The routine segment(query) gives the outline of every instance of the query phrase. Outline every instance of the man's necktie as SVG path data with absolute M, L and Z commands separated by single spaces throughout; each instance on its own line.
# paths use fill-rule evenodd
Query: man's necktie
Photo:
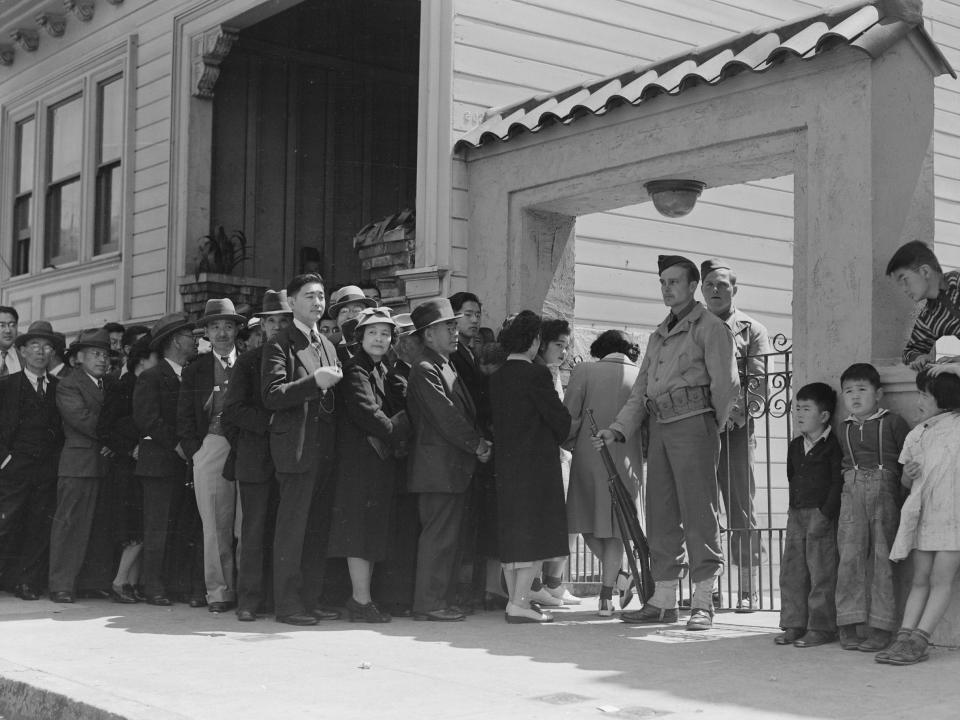
M 102 392 L 103 392 L 103 380 L 98 378 L 97 381 L 98 390 Z
M 229 382 L 230 377 L 231 379 L 233 365 L 232 364 L 229 356 L 221 356 L 220 360 L 221 359 L 226 377 Z
M 41 400 L 45 399 L 45 393 L 44 382 L 45 378 L 42 376 L 38 377 L 37 386 L 37 392 Z
M 0 353 L 0 378 L 5 377 L 9 374 L 9 369 L 7 363 L 8 350 L 2 350 Z

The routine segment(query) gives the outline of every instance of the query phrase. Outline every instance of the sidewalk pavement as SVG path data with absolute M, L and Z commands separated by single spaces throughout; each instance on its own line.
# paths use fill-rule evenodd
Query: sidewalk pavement
M 595 615 L 596 599 L 586 599 L 582 606 L 557 611 L 554 625 L 506 625 L 500 612 L 479 613 L 458 624 L 397 619 L 386 625 L 351 624 L 343 619 L 301 629 L 263 618 L 254 623 L 239 623 L 232 612 L 219 615 L 177 604 L 170 608 L 91 601 L 59 606 L 46 600 L 27 603 L 0 595 L 0 718 L 7 720 L 187 720 L 297 720 L 301 718 L 416 720 L 665 718 L 669 720 L 726 720 L 847 718 L 953 720 L 960 716 L 960 652 L 933 648 L 929 662 L 902 668 L 878 665 L 869 654 L 841 650 L 838 644 L 808 649 L 775 646 L 777 613 L 736 614 L 721 610 L 712 631 L 691 633 L 679 625 L 634 626 Z

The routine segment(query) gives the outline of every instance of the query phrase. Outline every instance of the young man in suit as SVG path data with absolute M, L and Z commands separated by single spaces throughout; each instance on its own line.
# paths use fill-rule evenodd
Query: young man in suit
M 322 278 L 316 274 L 303 274 L 293 278 L 287 286 L 288 301 L 293 312 L 293 323 L 280 331 L 274 341 L 265 344 L 262 357 L 261 380 L 264 406 L 273 413 L 270 423 L 270 447 L 280 495 L 274 542 L 274 590 L 276 619 L 280 622 L 295 625 L 315 625 L 318 620 L 339 618 L 339 613 L 322 609 L 318 604 L 322 588 L 331 508 L 328 496 L 332 484 L 335 440 L 335 403 L 333 388 L 342 378 L 335 347 L 319 333 L 317 325 L 325 310 L 325 297 Z
M 102 522 L 94 529 L 94 518 L 99 496 L 105 489 L 111 454 L 100 442 L 97 430 L 105 395 L 104 379 L 110 367 L 110 338 L 107 329 L 83 330 L 73 346 L 77 352 L 78 369 L 57 383 L 56 401 L 63 423 L 65 442 L 59 464 L 56 513 L 54 517 L 51 538 L 49 585 L 51 601 L 72 604 L 81 569 L 85 566 L 95 577 L 86 589 L 108 591 L 113 560 L 109 542 L 110 526 Z M 90 543 L 92 531 L 98 534 L 94 541 Z
M 150 348 L 161 351 L 163 358 L 156 366 L 141 373 L 134 389 L 134 421 L 140 434 L 139 455 L 135 472 L 143 487 L 144 519 L 144 542 L 141 579 L 148 604 L 166 606 L 171 604 L 164 581 L 164 560 L 172 543 L 174 527 L 186 504 L 187 482 L 187 458 L 177 433 L 177 411 L 183 367 L 197 356 L 197 340 L 193 333 L 194 324 L 182 313 L 173 313 L 162 318 L 153 326 Z
M 178 406 L 177 433 L 188 461 L 192 463 L 195 495 L 203 530 L 204 571 L 208 608 L 210 612 L 225 612 L 236 604 L 236 590 L 234 584 L 234 528 L 238 511 L 238 492 L 235 483 L 224 478 L 223 471 L 230 449 L 221 421 L 224 401 L 238 356 L 235 342 L 238 330 L 245 322 L 245 318 L 237 313 L 231 299 L 208 299 L 200 322 L 212 346 L 212 352 L 202 355 L 183 371 Z
M 60 416 L 55 401 L 57 380 L 48 375 L 46 368 L 57 339 L 49 322 L 35 321 L 15 342 L 22 371 L 0 378 L 0 567 L 6 567 L 14 576 L 16 595 L 25 600 L 38 600 L 46 581 L 52 516 L 56 506 L 57 469 L 63 441 Z
M 243 509 L 241 521 L 241 536 L 237 583 L 238 601 L 237 618 L 241 621 L 255 621 L 258 608 L 267 596 L 264 580 L 264 550 L 272 550 L 272 535 L 275 525 L 276 503 L 276 479 L 269 446 L 269 423 L 271 414 L 264 405 L 261 389 L 261 370 L 262 348 L 258 346 L 242 354 L 238 360 L 225 397 L 222 419 L 223 427 L 232 446 L 234 477 L 238 485 Z M 281 330 L 291 323 L 292 313 L 284 291 L 267 290 L 264 296 L 261 313 L 257 313 L 266 343 L 274 341 Z
M 15 343 L 18 333 L 19 316 L 15 308 L 7 306 L 0 306 L 0 379 L 20 371 L 21 367 L 20 359 Z
M 448 606 L 448 595 L 454 575 L 466 494 L 471 482 L 476 462 L 488 462 L 491 456 L 491 445 L 477 429 L 475 406 L 449 359 L 458 343 L 457 316 L 446 298 L 436 298 L 424 302 L 411 313 L 412 320 L 423 341 L 424 349 L 420 359 L 412 367 L 408 383 L 407 405 L 414 430 L 414 439 L 409 464 L 409 490 L 419 494 L 418 505 L 422 529 L 419 541 L 413 617 L 418 620 L 457 621 L 465 619 L 463 613 Z

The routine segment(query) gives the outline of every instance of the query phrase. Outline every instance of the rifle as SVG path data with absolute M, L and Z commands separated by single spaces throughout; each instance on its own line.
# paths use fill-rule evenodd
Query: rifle
M 650 552 L 648 543 L 638 518 L 634 501 L 622 481 L 618 469 L 605 443 L 599 451 L 607 473 L 607 481 L 615 516 L 627 553 L 628 564 L 636 585 L 638 597 L 645 603 L 653 596 L 655 583 L 650 565 Z M 587 410 L 592 435 L 596 437 L 599 431 L 592 409 Z

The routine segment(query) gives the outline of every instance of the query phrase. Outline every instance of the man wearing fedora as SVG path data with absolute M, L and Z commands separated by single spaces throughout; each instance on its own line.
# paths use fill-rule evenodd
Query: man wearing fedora
M 312 625 L 323 619 L 336 619 L 340 614 L 320 608 L 319 601 L 323 588 L 326 547 L 329 533 L 335 441 L 335 400 L 333 389 L 342 377 L 334 346 L 319 333 L 317 325 L 325 310 L 325 297 L 322 278 L 316 274 L 302 274 L 293 278 L 287 286 L 288 302 L 293 312 L 293 323 L 279 331 L 275 339 L 264 346 L 261 369 L 263 404 L 272 414 L 269 430 L 270 449 L 276 472 L 279 496 L 274 543 L 274 593 L 276 619 L 281 622 L 296 625 Z
M 173 313 L 158 320 L 152 330 L 150 348 L 161 353 L 162 359 L 157 365 L 142 372 L 135 385 L 133 415 L 140 437 L 136 474 L 143 486 L 144 520 L 144 539 L 141 580 L 148 604 L 171 605 L 165 581 L 172 581 L 171 573 L 165 573 L 165 566 L 189 565 L 188 560 L 175 549 L 175 529 L 184 513 L 191 510 L 187 495 L 187 457 L 177 433 L 177 412 L 182 374 L 185 366 L 197 356 L 197 340 L 193 333 L 194 324 L 182 313 Z
M 56 402 L 62 419 L 65 441 L 59 464 L 56 513 L 54 517 L 51 538 L 49 585 L 50 597 L 56 603 L 73 603 L 82 567 L 87 577 L 80 583 L 81 589 L 107 592 L 111 585 L 112 556 L 110 543 L 111 531 L 108 523 L 102 521 L 94 526 L 95 510 L 105 505 L 101 496 L 106 488 L 105 480 L 110 468 L 110 451 L 104 447 L 98 437 L 98 425 L 105 395 L 104 379 L 110 368 L 110 338 L 107 329 L 82 330 L 72 346 L 78 359 L 78 369 L 57 383 Z
M 232 447 L 233 475 L 238 484 L 242 508 L 240 548 L 237 583 L 238 601 L 237 616 L 240 621 L 255 621 L 258 609 L 269 595 L 265 586 L 266 569 L 273 566 L 268 560 L 273 548 L 272 535 L 275 525 L 277 495 L 275 473 L 269 446 L 269 424 L 271 413 L 264 405 L 261 389 L 261 369 L 262 349 L 258 347 L 245 351 L 238 360 L 225 396 L 222 423 Z M 265 343 L 273 342 L 281 330 L 290 324 L 293 315 L 284 291 L 267 290 L 263 298 L 262 309 L 255 317 L 259 319 Z
M 478 430 L 475 406 L 450 361 L 451 354 L 456 351 L 458 340 L 457 316 L 446 298 L 435 298 L 426 301 L 413 310 L 410 317 L 424 344 L 423 354 L 410 371 L 407 395 L 407 407 L 414 430 L 414 438 L 409 463 L 409 491 L 419 493 L 418 506 L 422 528 L 419 540 L 414 600 L 414 618 L 418 620 L 445 621 L 464 620 L 464 613 L 449 606 L 447 601 L 454 574 L 466 495 L 477 461 L 486 462 L 491 458 L 491 445 Z
M 13 575 L 16 595 L 25 600 L 37 600 L 46 584 L 52 519 L 56 506 L 57 471 L 63 440 L 60 415 L 56 403 L 57 380 L 48 375 L 46 368 L 57 339 L 49 322 L 36 320 L 15 342 L 22 371 L 0 378 L 0 565 Z
M 687 564 L 695 587 L 687 630 L 710 630 L 713 620 L 712 588 L 723 567 L 718 516 L 718 490 L 716 472 L 720 444 L 719 431 L 725 426 L 740 389 L 733 338 L 728 327 L 694 298 L 700 277 L 697 267 L 686 257 L 661 255 L 658 259 L 661 293 L 670 313 L 652 335 L 630 396 L 610 427 L 599 432 L 594 442 L 599 450 L 604 442 L 623 442 L 647 420 L 650 430 L 646 500 L 646 519 L 656 593 L 640 610 L 621 614 L 624 622 L 641 623 L 677 622 L 678 616 L 677 589 Z
M 185 369 L 182 376 L 178 408 L 177 432 L 188 462 L 192 462 L 195 495 L 203 529 L 204 571 L 208 609 L 212 612 L 222 612 L 234 607 L 236 600 L 234 581 L 235 562 L 233 546 L 238 509 L 238 493 L 236 484 L 224 478 L 223 471 L 230 449 L 222 424 L 222 414 L 224 402 L 238 356 L 235 343 L 238 329 L 245 324 L 245 318 L 237 313 L 231 299 L 209 299 L 199 323 L 212 346 L 212 351 L 202 355 Z
M 334 319 L 341 334 L 341 340 L 337 347 L 338 357 L 343 363 L 352 356 L 353 334 L 356 328 L 357 317 L 362 310 L 369 307 L 377 307 L 378 303 L 375 299 L 368 297 L 360 287 L 355 285 L 347 285 L 333 292 L 330 299 L 330 305 L 328 311 L 328 317 Z

